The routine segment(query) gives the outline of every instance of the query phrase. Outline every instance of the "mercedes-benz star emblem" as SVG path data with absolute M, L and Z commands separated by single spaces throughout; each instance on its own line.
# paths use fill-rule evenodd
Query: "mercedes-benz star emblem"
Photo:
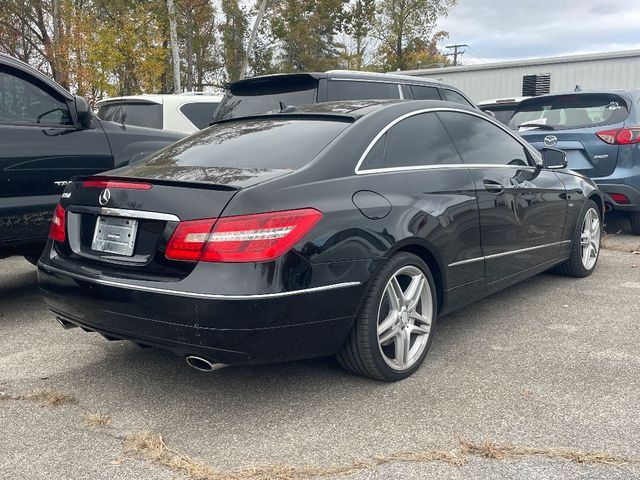
M 99 202 L 102 206 L 106 205 L 109 201 L 111 197 L 111 193 L 109 189 L 104 189 L 101 193 L 99 197 Z
M 549 135 L 544 138 L 544 145 L 548 147 L 552 147 L 556 145 L 558 140 L 556 136 L 552 135 Z

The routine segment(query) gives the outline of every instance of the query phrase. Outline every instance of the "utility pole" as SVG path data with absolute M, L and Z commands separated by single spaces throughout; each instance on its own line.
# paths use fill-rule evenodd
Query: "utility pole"
M 453 66 L 457 66 L 458 64 L 458 56 L 464 54 L 466 50 L 459 50 L 463 47 L 469 47 L 469 45 L 465 44 L 454 44 L 452 45 L 448 45 L 444 47 L 446 48 L 455 50 L 451 53 L 443 54 L 446 56 L 453 56 Z

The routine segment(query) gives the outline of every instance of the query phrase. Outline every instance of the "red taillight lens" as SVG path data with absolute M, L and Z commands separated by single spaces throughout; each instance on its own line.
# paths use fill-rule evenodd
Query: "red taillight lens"
M 66 237 L 65 230 L 65 211 L 63 207 L 58 203 L 55 209 L 50 228 L 49 237 L 53 240 L 59 242 L 64 242 Z
M 272 260 L 287 252 L 315 226 L 322 217 L 322 213 L 314 209 L 295 210 L 221 218 L 198 221 L 181 222 L 171 238 L 166 254 L 167 258 L 185 260 L 198 260 L 212 262 L 259 262 Z
M 640 143 L 640 127 L 630 127 L 628 128 L 607 130 L 595 133 L 597 136 L 606 143 L 614 145 L 624 145 Z
M 629 199 L 626 195 L 617 193 L 610 193 L 609 195 L 613 201 L 619 204 L 625 205 L 630 203 Z
M 125 181 L 88 179 L 83 182 L 83 187 L 103 188 L 122 189 L 145 190 L 150 190 L 153 186 L 152 184 L 141 182 L 131 182 Z
M 212 229 L 216 219 L 206 219 L 204 220 L 186 221 L 180 223 L 174 232 L 167 247 L 166 256 L 169 259 L 179 260 L 196 261 L 200 259 L 203 248 Z

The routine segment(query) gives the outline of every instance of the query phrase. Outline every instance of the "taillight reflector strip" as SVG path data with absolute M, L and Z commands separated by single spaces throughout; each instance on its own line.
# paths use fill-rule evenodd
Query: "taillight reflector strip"
M 625 205 L 630 204 L 630 200 L 629 199 L 626 195 L 618 193 L 610 193 L 609 195 L 613 201 L 619 204 Z
M 85 180 L 83 183 L 83 187 L 94 188 L 104 188 L 121 189 L 144 190 L 148 190 L 154 186 L 150 183 L 138 182 L 118 181 L 114 180 Z
M 275 259 L 287 252 L 315 226 L 322 217 L 322 213 L 313 208 L 302 209 L 193 221 L 181 222 L 172 236 L 166 251 L 167 259 L 216 262 L 261 262 Z
M 63 207 L 58 203 L 55 209 L 50 228 L 49 234 L 49 238 L 55 241 L 60 242 L 64 242 L 66 237 L 65 222 L 65 211 Z
M 626 128 L 609 130 L 597 132 L 596 134 L 603 142 L 613 145 L 624 145 L 640 143 L 640 127 L 628 127 Z

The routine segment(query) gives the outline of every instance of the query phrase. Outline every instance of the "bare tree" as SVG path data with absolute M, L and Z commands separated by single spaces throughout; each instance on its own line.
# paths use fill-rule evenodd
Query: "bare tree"
M 169 19 L 170 35 L 170 39 L 173 67 L 173 73 L 174 93 L 181 93 L 180 65 L 180 58 L 177 34 L 177 26 L 174 0 L 166 0 Z

